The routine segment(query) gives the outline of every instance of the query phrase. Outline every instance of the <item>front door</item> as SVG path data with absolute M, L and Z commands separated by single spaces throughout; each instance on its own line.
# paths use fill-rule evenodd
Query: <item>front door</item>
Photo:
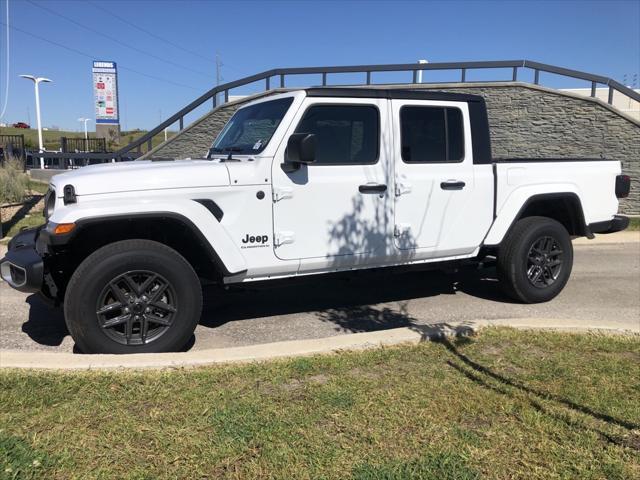
M 392 232 L 392 216 L 390 212 L 390 168 L 387 147 L 381 132 L 388 132 L 387 99 L 363 99 L 307 97 L 303 103 L 274 159 L 272 168 L 273 188 L 274 247 L 276 256 L 282 260 L 300 259 L 300 271 L 348 267 L 373 263 L 386 253 Z M 294 133 L 310 133 L 316 136 L 316 163 L 302 166 L 297 170 L 286 174 L 282 168 L 288 137 Z

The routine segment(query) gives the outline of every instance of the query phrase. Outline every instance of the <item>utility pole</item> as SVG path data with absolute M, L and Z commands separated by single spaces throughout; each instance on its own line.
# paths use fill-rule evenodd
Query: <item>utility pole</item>
M 220 59 L 220 56 L 218 52 L 216 52 L 216 86 L 220 86 L 221 76 L 221 68 L 223 64 L 222 63 Z M 217 100 L 216 103 L 218 103 Z

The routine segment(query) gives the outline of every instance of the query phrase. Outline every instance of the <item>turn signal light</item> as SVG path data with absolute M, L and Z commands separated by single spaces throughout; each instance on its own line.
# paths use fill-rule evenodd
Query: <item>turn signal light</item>
M 75 228 L 76 224 L 74 223 L 63 223 L 55 226 L 54 233 L 54 234 L 59 235 L 66 234 L 70 232 Z

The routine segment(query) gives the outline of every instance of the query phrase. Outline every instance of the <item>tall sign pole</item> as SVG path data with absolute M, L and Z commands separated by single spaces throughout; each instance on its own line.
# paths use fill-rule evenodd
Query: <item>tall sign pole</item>
M 92 70 L 96 131 L 96 136 L 100 138 L 104 138 L 108 141 L 117 139 L 120 135 L 119 104 L 117 70 L 116 63 L 111 61 L 94 61 Z

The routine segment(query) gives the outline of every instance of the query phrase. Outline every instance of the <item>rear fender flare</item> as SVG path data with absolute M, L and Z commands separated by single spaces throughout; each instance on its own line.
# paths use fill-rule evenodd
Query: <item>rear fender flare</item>
M 578 206 L 576 214 L 578 216 L 574 220 L 577 226 L 581 228 L 586 236 L 591 237 L 592 235 L 588 227 L 585 222 L 585 217 L 580 196 L 574 185 L 562 185 L 563 190 L 542 192 L 529 188 L 524 187 L 516 190 L 508 197 L 499 211 L 483 243 L 486 246 L 494 246 L 499 245 L 515 223 L 520 219 L 528 206 L 535 202 L 542 201 L 557 201 L 563 199 L 571 199 Z

